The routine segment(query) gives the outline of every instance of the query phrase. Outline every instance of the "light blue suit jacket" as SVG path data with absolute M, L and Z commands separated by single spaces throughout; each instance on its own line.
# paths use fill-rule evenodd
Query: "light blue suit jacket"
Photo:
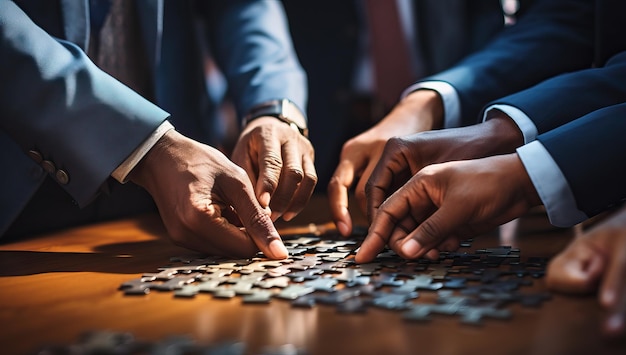
M 47 173 L 25 153 L 35 149 L 58 169 L 67 172 L 70 180 L 62 186 L 81 207 L 88 204 L 98 193 L 114 169 L 167 118 L 184 134 L 199 139 L 206 136 L 204 132 L 213 109 L 207 95 L 199 38 L 206 38 L 216 61 L 228 81 L 230 93 L 240 116 L 244 114 L 253 106 L 272 99 L 287 98 L 306 110 L 306 77 L 294 53 L 280 1 L 203 1 L 201 8 L 196 8 L 193 1 L 147 0 L 137 1 L 143 41 L 152 77 L 154 103 L 145 99 L 97 68 L 85 55 L 90 35 L 89 1 L 85 0 L 62 0 L 58 3 L 43 0 L 17 1 L 0 0 L 0 137 L 0 161 L 7 171 L 0 179 L 0 234 L 6 229 L 38 189 Z M 197 18 L 204 20 L 206 36 L 198 37 Z

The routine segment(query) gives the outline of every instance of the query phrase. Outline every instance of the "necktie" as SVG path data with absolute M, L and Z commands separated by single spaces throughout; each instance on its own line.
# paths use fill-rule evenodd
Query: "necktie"
M 149 91 L 149 67 L 143 49 L 137 18 L 133 1 L 111 0 L 109 13 L 103 25 L 99 35 L 99 45 L 96 62 L 100 68 L 137 92 L 145 96 Z
M 374 70 L 375 94 L 383 103 L 387 109 L 392 108 L 397 102 L 403 90 L 414 82 L 414 75 L 411 69 L 409 49 L 402 29 L 397 7 L 396 0 L 366 0 L 366 11 L 370 34 L 370 46 Z

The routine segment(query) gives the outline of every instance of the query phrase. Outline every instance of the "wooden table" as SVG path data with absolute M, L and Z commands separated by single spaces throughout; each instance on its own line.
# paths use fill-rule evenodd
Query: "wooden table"
M 203 294 L 191 299 L 174 298 L 171 292 L 153 292 L 146 296 L 126 296 L 117 289 L 120 284 L 166 264 L 171 256 L 189 254 L 186 250 L 170 244 L 158 215 L 137 218 L 81 227 L 38 237 L 0 245 L 0 354 L 24 354 L 44 344 L 71 344 L 82 333 L 89 330 L 108 330 L 133 333 L 139 340 L 154 341 L 173 335 L 189 335 L 202 345 L 231 341 L 243 341 L 249 353 L 257 353 L 268 347 L 291 344 L 312 354 L 483 354 L 583 354 L 626 353 L 626 340 L 608 341 L 601 336 L 600 325 L 603 313 L 594 296 L 576 297 L 557 295 L 538 309 L 512 305 L 513 318 L 507 321 L 487 320 L 482 328 L 462 325 L 456 317 L 437 316 L 430 323 L 413 323 L 403 320 L 400 312 L 371 308 L 364 315 L 338 314 L 332 306 L 317 306 L 312 309 L 292 308 L 288 301 L 274 300 L 269 304 L 256 305 L 242 304 L 240 299 L 215 299 Z M 563 247 L 572 236 L 572 230 L 554 230 L 540 213 L 521 218 L 516 229 L 475 239 L 473 248 L 495 246 L 502 240 L 522 249 L 522 255 L 550 256 Z M 309 223 L 323 224 L 324 228 L 332 226 L 324 197 L 314 197 L 308 208 L 292 222 L 279 224 L 283 233 L 310 229 Z M 534 282 L 533 290 L 545 290 L 543 279 Z

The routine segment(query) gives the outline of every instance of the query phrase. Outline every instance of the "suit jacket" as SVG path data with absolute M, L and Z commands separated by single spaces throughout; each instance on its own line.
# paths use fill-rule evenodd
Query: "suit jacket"
M 622 115 L 624 107 L 616 105 L 626 102 L 626 51 L 626 14 L 626 6 L 623 2 L 603 0 L 554 0 L 538 3 L 518 25 L 504 32 L 482 52 L 470 57 L 458 66 L 430 79 L 447 81 L 457 89 L 462 105 L 463 118 L 468 125 L 475 120 L 484 105 L 503 104 L 518 108 L 529 117 L 537 129 L 538 139 L 545 147 L 563 173 L 571 189 L 578 208 L 590 217 L 625 198 L 626 169 L 623 163 L 625 157 L 623 148 L 624 120 Z M 488 103 L 500 95 L 504 97 Z
M 293 50 L 280 3 L 275 1 L 218 1 L 202 2 L 197 8 L 194 1 L 137 0 L 141 31 L 152 79 L 154 103 L 143 98 L 97 68 L 85 55 L 90 35 L 89 1 L 85 0 L 36 1 L 28 0 L 16 2 L 0 0 L 0 123 L 0 148 L 3 152 L 0 161 L 12 171 L 3 175 L 0 187 L 0 234 L 6 228 L 37 190 L 47 174 L 41 167 L 48 168 L 51 176 L 61 182 L 63 187 L 81 207 L 94 198 L 112 172 L 160 123 L 169 118 L 181 133 L 197 138 L 212 111 L 207 97 L 196 19 L 202 17 L 211 49 L 226 78 L 238 112 L 243 114 L 256 104 L 278 98 L 288 98 L 304 109 L 306 101 L 306 79 Z
M 541 135 L 537 138 L 552 157 L 565 177 L 574 197 L 577 208 L 590 217 L 622 203 L 626 200 L 626 143 L 624 136 L 626 129 L 626 103 L 621 103 L 593 111 L 582 117 Z
M 429 80 L 444 81 L 452 85 L 459 95 L 461 106 L 461 121 L 463 125 L 473 124 L 477 122 L 483 109 L 490 101 L 528 88 L 556 75 L 590 67 L 594 57 L 594 2 L 590 0 L 537 0 L 522 19 L 515 25 L 505 30 L 483 50 L 467 58 L 450 69 L 424 79 Z M 606 60 L 606 54 L 597 56 Z
M 626 5 L 620 2 L 596 1 L 596 25 L 588 31 L 594 34 L 595 42 L 594 50 L 588 54 L 594 57 L 594 67 L 560 75 L 518 93 L 499 99 L 495 103 L 513 106 L 521 110 L 532 120 L 539 134 L 537 138 L 544 146 L 563 174 L 572 192 L 577 208 L 588 216 L 593 216 L 626 199 L 626 148 L 623 137 L 626 132 L 625 104 L 626 100 L 626 40 L 623 35 L 626 30 Z
M 317 118 L 310 122 L 310 138 L 316 150 L 316 164 L 319 180 L 317 187 L 324 190 L 337 164 L 341 147 L 345 141 L 371 127 L 375 123 L 366 118 L 371 115 L 361 105 L 362 99 L 354 92 L 355 66 L 359 52 L 359 36 L 366 23 L 360 1 L 344 1 L 322 0 L 313 1 L 283 0 L 290 24 L 291 33 L 298 56 L 309 77 L 309 101 L 308 116 Z M 413 2 L 416 35 L 414 45 L 423 56 L 423 70 L 428 76 L 450 67 L 467 55 L 485 46 L 504 26 L 504 18 L 500 0 L 421 0 Z M 521 0 L 522 5 L 526 6 L 529 0 Z

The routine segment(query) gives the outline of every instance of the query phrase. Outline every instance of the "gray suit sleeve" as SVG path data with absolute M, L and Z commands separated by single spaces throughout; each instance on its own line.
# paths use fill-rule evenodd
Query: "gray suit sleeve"
M 88 203 L 117 166 L 168 117 L 168 113 L 162 110 L 96 67 L 77 45 L 53 38 L 35 24 L 12 1 L 0 0 L 0 115 L 0 128 L 25 151 L 38 150 L 43 157 L 68 173 L 70 181 L 63 186 L 81 206 Z

